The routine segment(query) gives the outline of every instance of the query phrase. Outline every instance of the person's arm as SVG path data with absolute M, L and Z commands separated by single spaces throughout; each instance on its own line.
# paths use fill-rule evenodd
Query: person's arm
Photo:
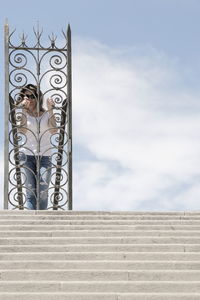
M 29 103 L 28 99 L 24 99 L 21 103 L 22 107 L 22 111 L 21 112 L 17 112 L 17 116 L 18 115 L 16 119 L 17 119 L 16 122 L 18 126 L 18 132 L 20 132 L 25 134 L 27 131 L 27 110 L 30 104 L 30 101 Z
M 25 108 L 24 110 L 23 108 L 21 112 L 17 112 L 18 117 L 16 121 L 16 122 L 18 126 L 18 132 L 24 133 L 24 135 L 27 131 L 27 119 L 26 115 L 27 115 Z
M 54 134 L 58 132 L 57 124 L 54 113 L 53 112 L 54 104 L 55 106 L 53 99 L 49 98 L 47 100 L 48 116 L 48 124 L 50 128 L 49 132 L 50 131 L 53 135 Z

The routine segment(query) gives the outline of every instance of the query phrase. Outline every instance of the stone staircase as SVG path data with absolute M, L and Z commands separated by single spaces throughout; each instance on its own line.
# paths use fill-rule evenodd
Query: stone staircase
M 0 211 L 0 300 L 64 300 L 151 300 L 200 300 L 200 212 L 154 212 L 66 211 Z

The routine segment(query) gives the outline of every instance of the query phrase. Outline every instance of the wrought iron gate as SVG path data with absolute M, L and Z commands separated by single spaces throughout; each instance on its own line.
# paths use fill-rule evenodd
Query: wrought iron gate
M 34 42 L 29 41 L 27 36 L 23 34 L 17 42 L 13 42 L 15 35 L 15 30 L 9 35 L 9 26 L 5 23 L 5 127 L 4 160 L 5 164 L 4 169 L 4 209 L 67 209 L 72 210 L 72 106 L 71 77 L 71 32 L 69 24 L 66 33 L 62 30 L 62 37 L 59 41 L 62 45 L 58 46 L 55 35 L 48 36 L 48 45 L 44 45 L 47 41 L 42 41 L 42 30 L 33 28 Z M 42 201 L 48 204 L 42 206 Z M 30 208 L 30 203 L 36 206 Z M 34 109 L 30 110 L 33 105 Z

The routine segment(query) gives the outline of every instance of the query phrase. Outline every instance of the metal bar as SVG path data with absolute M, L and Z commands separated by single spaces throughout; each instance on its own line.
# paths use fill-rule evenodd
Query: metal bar
M 51 52 L 49 51 L 56 52 L 54 51 L 62 52 L 66 51 L 67 53 L 67 49 L 65 48 L 48 48 L 34 47 L 36 48 L 32 47 L 15 47 L 11 46 L 8 48 L 15 50 L 28 50 L 26 49 L 33 50 L 47 51 Z
M 71 30 L 70 25 L 68 25 L 67 34 L 67 48 L 68 52 L 67 59 L 68 59 L 67 64 L 68 86 L 67 84 L 68 94 L 68 127 L 69 143 L 68 152 L 69 156 L 68 169 L 68 195 L 69 199 L 68 204 L 68 209 L 71 210 L 72 210 L 72 196 L 73 198 L 72 191 L 73 193 L 72 188 L 72 77 L 71 58 Z
M 56 169 L 55 185 L 54 194 L 53 206 L 53 210 L 58 210 L 58 202 L 59 204 L 57 197 L 59 196 L 60 186 L 60 179 L 62 164 L 63 147 L 64 139 L 65 135 L 64 134 L 65 129 L 66 115 L 63 111 L 66 111 L 66 108 L 63 107 L 63 110 L 61 114 L 61 122 L 60 126 L 62 130 L 60 130 L 60 138 L 61 136 L 58 146 L 58 154 L 60 157 L 60 158 L 57 164 Z
M 14 153 L 17 154 L 19 148 L 18 147 L 18 142 L 16 137 L 17 131 L 17 127 L 13 125 L 16 124 L 16 120 L 14 108 L 14 102 L 12 98 L 9 93 L 9 28 L 8 24 L 5 24 L 4 31 L 5 29 L 5 113 L 4 118 L 5 122 L 4 133 L 4 184 L 4 209 L 8 209 L 8 197 L 9 193 L 8 188 L 8 184 L 9 156 L 9 137 L 8 139 L 9 131 L 9 106 L 10 108 L 10 114 L 12 126 L 12 131 L 14 147 Z M 23 209 L 23 199 L 18 195 L 22 195 L 22 189 L 21 174 L 19 166 L 19 160 L 18 160 L 16 155 L 15 154 L 15 159 L 17 184 L 17 188 L 19 203 L 19 209 Z
M 8 119 L 9 113 L 9 26 L 6 20 L 6 22 L 4 26 L 4 34 L 5 60 L 5 89 L 4 110 L 4 209 L 8 209 L 8 174 L 9 164 L 8 162 L 9 144 L 8 134 L 9 130 L 9 117 Z
M 59 194 L 60 186 L 60 177 L 62 169 L 62 164 L 63 150 L 63 146 L 65 137 L 65 133 L 66 117 L 67 108 L 68 102 L 67 104 L 67 99 L 65 99 L 65 104 L 62 109 L 61 117 L 61 121 L 60 128 L 61 126 L 60 134 L 60 138 L 61 136 L 58 146 L 58 154 L 60 157 L 56 167 L 56 175 L 55 186 L 54 197 L 53 206 L 53 210 L 57 210 L 58 208 L 58 202 L 57 198 Z
M 14 155 L 16 169 L 17 187 L 18 199 L 19 209 L 22 210 L 24 209 L 22 196 L 20 199 L 20 195 L 22 195 L 22 184 L 21 175 L 21 171 L 19 165 L 19 158 L 17 158 L 17 156 L 19 149 L 18 141 L 16 135 L 17 137 L 17 135 L 16 116 L 14 106 L 14 101 L 10 95 L 9 96 L 10 112 L 12 127 L 12 131 L 14 147 L 14 151 L 15 157 Z
M 58 161 L 57 165 L 56 176 L 55 185 L 54 198 L 53 205 L 53 209 L 56 210 L 58 209 L 58 202 L 57 198 L 59 194 L 60 186 L 60 177 L 62 169 L 62 163 L 63 147 L 65 135 L 66 119 L 67 112 L 69 118 L 69 101 L 71 98 L 71 33 L 70 26 L 68 26 L 67 35 L 68 36 L 67 43 L 67 49 L 68 53 L 67 58 L 67 76 L 68 80 L 67 91 L 68 99 L 65 99 L 65 104 L 62 108 L 61 118 L 61 122 L 60 127 L 61 127 L 60 134 L 62 138 L 61 139 L 58 145 L 58 154 L 62 158 Z M 72 209 L 72 187 L 69 188 L 69 184 L 73 185 L 72 184 L 72 179 L 70 178 L 72 175 L 72 170 L 71 172 L 70 166 L 72 169 L 72 164 L 68 163 L 68 209 Z M 69 123 L 70 121 L 68 117 L 68 128 L 67 126 L 69 140 L 68 143 L 71 144 L 71 133 L 69 136 Z M 70 170 L 71 174 L 69 174 Z
M 38 48 L 37 53 L 37 63 L 36 67 L 37 73 L 37 96 L 38 94 L 37 101 L 37 137 L 39 142 L 40 128 L 40 124 L 39 120 L 40 112 L 40 88 L 39 84 L 40 70 L 39 71 L 40 65 L 40 56 L 39 52 L 40 50 Z M 37 171 L 36 180 L 36 192 L 37 190 L 36 196 L 37 194 L 36 201 L 36 209 L 39 210 L 40 208 L 40 141 L 37 146 L 38 146 L 37 153 L 37 158 L 36 167 Z M 39 30 L 39 23 L 38 25 L 38 32 Z

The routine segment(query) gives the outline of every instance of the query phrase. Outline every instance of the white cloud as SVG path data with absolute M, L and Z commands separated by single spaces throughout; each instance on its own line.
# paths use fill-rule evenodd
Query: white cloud
M 200 112 L 199 91 L 186 84 L 187 72 L 180 65 L 179 61 L 153 49 L 122 48 L 114 49 L 91 40 L 76 39 L 73 44 L 73 142 L 74 146 L 73 163 L 73 177 L 74 210 L 180 210 L 199 209 L 200 185 L 200 120 L 198 112 Z
M 181 70 L 178 60 L 168 58 L 162 53 L 152 50 L 148 53 L 141 55 L 134 49 L 112 49 L 93 41 L 76 40 L 73 64 L 74 83 L 73 90 L 73 121 L 75 154 L 74 175 L 74 209 L 121 209 L 126 210 L 133 209 L 178 210 L 199 208 L 199 202 L 194 200 L 191 208 L 189 201 L 193 198 L 196 200 L 200 184 L 196 178 L 200 177 L 199 165 L 200 161 L 200 119 L 198 113 L 200 107 L 198 99 L 199 95 L 197 91 L 191 92 L 191 87 L 184 86 L 186 74 Z M 82 149 L 89 153 L 82 159 L 80 158 Z M 188 201 L 184 200 L 187 194 L 189 198 Z

